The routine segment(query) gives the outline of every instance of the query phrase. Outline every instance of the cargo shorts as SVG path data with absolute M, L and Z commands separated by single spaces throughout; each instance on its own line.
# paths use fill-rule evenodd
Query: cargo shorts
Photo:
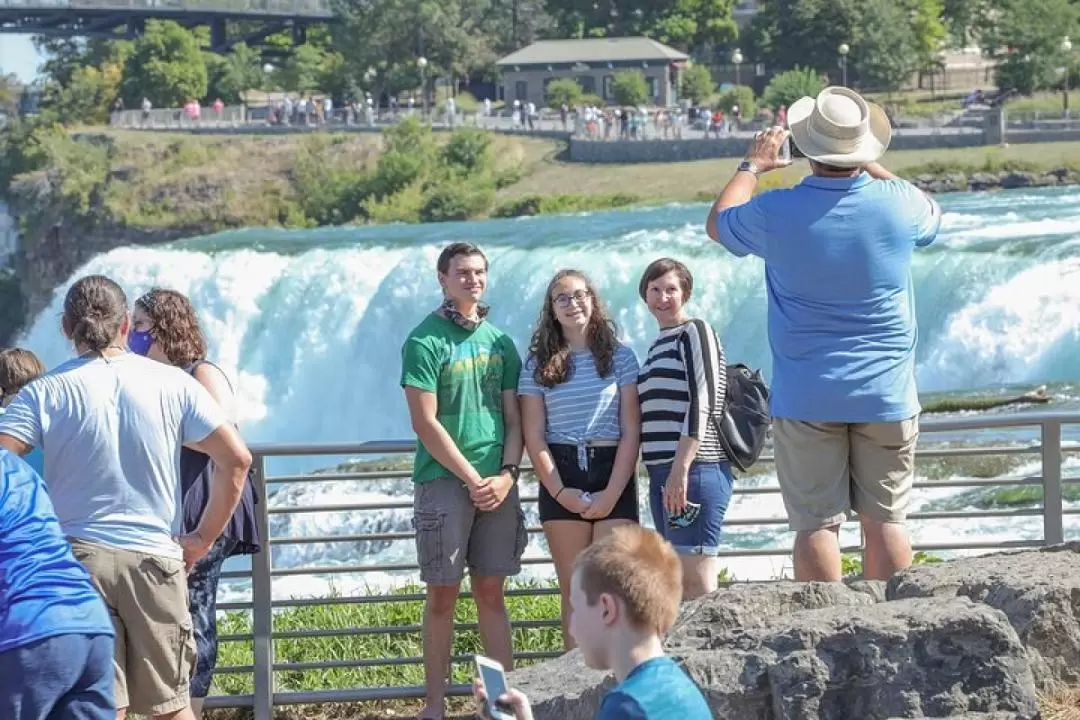
M 513 486 L 501 505 L 489 513 L 476 508 L 464 483 L 457 478 L 441 477 L 432 481 L 418 484 L 414 488 L 414 515 L 412 523 L 416 533 L 416 549 L 421 581 L 430 585 L 456 586 L 463 580 L 466 568 L 476 577 L 507 577 L 520 573 L 522 556 L 528 540 L 517 482 Z
M 69 538 L 75 558 L 86 568 L 108 609 L 116 633 L 114 650 L 115 700 L 117 709 L 129 708 L 130 714 L 153 716 L 173 713 L 190 706 L 189 683 L 194 667 L 196 653 L 191 616 L 189 612 L 187 578 L 183 560 L 111 547 L 75 538 Z
M 774 451 L 777 474 L 791 531 L 810 531 L 836 526 L 851 518 L 853 513 L 881 522 L 903 522 L 906 518 L 914 476 L 914 453 L 919 434 L 918 416 L 895 422 L 867 423 L 812 422 L 780 418 L 773 420 Z

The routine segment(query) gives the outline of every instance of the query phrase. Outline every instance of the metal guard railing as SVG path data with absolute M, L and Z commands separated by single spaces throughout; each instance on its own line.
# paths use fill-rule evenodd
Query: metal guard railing
M 272 599 L 273 578 L 285 576 L 404 571 L 417 570 L 416 564 L 371 564 L 273 569 L 270 546 L 338 542 L 408 540 L 412 532 L 390 532 L 312 537 L 270 537 L 270 515 L 327 512 L 348 512 L 410 508 L 413 502 L 408 498 L 386 502 L 275 508 L 268 500 L 257 504 L 260 533 L 265 540 L 263 551 L 252 557 L 251 572 L 224 572 L 222 578 L 251 577 L 253 602 L 219 603 L 220 610 L 251 610 L 253 634 L 221 637 L 221 642 L 252 641 L 255 663 L 248 667 L 219 667 L 216 672 L 252 675 L 253 695 L 212 696 L 206 707 L 252 707 L 255 720 L 271 720 L 274 706 L 312 703 L 374 701 L 423 697 L 422 687 L 367 687 L 309 692 L 274 692 L 275 672 L 349 667 L 353 668 L 420 663 L 422 658 L 365 658 L 348 661 L 275 663 L 273 642 L 280 639 L 330 637 L 352 634 L 385 635 L 419 631 L 420 627 L 402 626 L 319 630 L 273 631 L 273 610 L 292 607 L 418 601 L 425 597 L 420 593 L 378 596 Z M 1042 508 L 911 513 L 910 520 L 941 520 L 1037 516 L 1044 518 L 1042 539 L 915 545 L 915 551 L 990 550 L 1013 549 L 1055 544 L 1065 541 L 1064 518 L 1080 514 L 1080 509 L 1065 509 L 1063 495 L 1065 484 L 1080 483 L 1080 477 L 1063 478 L 1062 463 L 1065 453 L 1080 453 L 1080 443 L 1062 443 L 1062 426 L 1080 424 L 1080 411 L 1001 414 L 988 416 L 922 419 L 921 437 L 944 433 L 960 433 L 987 430 L 1038 430 L 1038 444 L 1026 445 L 960 446 L 919 449 L 919 458 L 949 458 L 1014 455 L 1038 456 L 1041 467 L 1039 476 L 978 478 L 915 482 L 915 489 L 1042 486 Z M 367 472 L 266 477 L 266 460 L 271 457 L 366 456 L 411 453 L 416 445 L 411 441 L 378 441 L 354 443 L 253 445 L 260 495 L 266 499 L 266 486 L 315 482 L 364 481 L 409 477 L 409 471 Z M 769 547 L 720 551 L 720 557 L 787 556 L 791 548 Z M 727 518 L 725 526 L 785 526 L 786 518 Z M 736 495 L 777 494 L 778 486 L 747 487 L 736 485 Z M 559 627 L 559 620 L 513 620 L 514 627 Z M 557 588 L 509 589 L 508 595 L 556 595 Z M 520 659 L 541 659 L 558 653 L 518 653 Z M 551 563 L 547 557 L 523 559 L 524 564 Z M 451 694 L 467 693 L 465 686 L 453 686 Z M 523 503 L 536 503 L 534 495 L 522 497 Z M 529 527 L 530 534 L 542 532 L 539 527 Z M 845 547 L 844 552 L 858 551 L 860 547 Z M 458 629 L 471 629 L 476 625 L 458 625 Z M 468 658 L 452 658 L 454 663 Z

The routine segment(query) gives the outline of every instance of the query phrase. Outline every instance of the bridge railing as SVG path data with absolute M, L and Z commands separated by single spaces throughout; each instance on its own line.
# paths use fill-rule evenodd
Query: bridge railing
M 275 629 L 275 613 L 285 609 L 312 606 L 418 602 L 422 593 L 275 599 L 274 585 L 285 577 L 360 575 L 371 573 L 412 573 L 418 569 L 415 560 L 393 563 L 372 562 L 275 568 L 272 549 L 308 545 L 408 542 L 414 533 L 386 531 L 312 536 L 270 536 L 271 517 L 318 513 L 365 513 L 412 509 L 408 470 L 344 472 L 267 476 L 268 459 L 330 457 L 372 458 L 413 452 L 413 441 L 253 446 L 260 496 L 268 499 L 258 504 L 258 522 L 265 544 L 262 552 L 252 557 L 251 571 L 223 573 L 224 579 L 251 579 L 251 602 L 220 602 L 219 610 L 252 612 L 252 633 L 220 637 L 220 641 L 252 643 L 253 663 L 248 666 L 218 666 L 217 675 L 244 675 L 251 679 L 252 694 L 209 697 L 207 707 L 252 707 L 255 720 L 270 720 L 275 705 L 422 698 L 422 687 L 355 687 L 302 692 L 277 692 L 278 674 L 337 669 L 422 664 L 421 657 L 373 657 L 282 663 L 275 658 L 275 641 L 340 637 L 349 634 L 386 637 L 419 630 L 415 627 L 401 626 L 298 630 Z M 1080 477 L 1063 477 L 1063 459 L 1067 453 L 1080 453 L 1080 443 L 1063 441 L 1063 427 L 1080 424 L 1080 412 L 1046 412 L 951 418 L 923 419 L 917 466 L 925 470 L 936 463 L 974 464 L 994 458 L 1007 458 L 1005 465 L 988 463 L 980 470 L 965 464 L 966 472 L 947 471 L 942 481 L 918 476 L 912 498 L 946 489 L 1030 488 L 1041 492 L 1023 507 L 922 511 L 911 513 L 910 522 L 946 522 L 951 540 L 916 545 L 915 550 L 930 552 L 983 552 L 1062 543 L 1067 538 L 1066 521 L 1080 516 L 1080 507 L 1065 507 L 1065 488 L 1080 483 Z M 380 483 L 371 492 L 387 493 L 387 480 L 394 478 L 403 486 L 393 499 L 307 505 L 289 504 L 287 492 L 267 497 L 266 490 L 325 483 Z M 1019 536 L 993 540 L 964 540 L 959 531 L 964 523 L 1027 518 L 1030 526 L 1019 531 Z M 790 553 L 790 534 L 787 541 L 750 549 L 728 547 L 719 554 L 726 559 L 785 557 Z M 786 531 L 783 514 L 748 518 L 729 511 L 726 528 L 754 526 Z M 736 497 L 779 494 L 776 484 L 757 486 L 736 480 Z M 510 618 L 515 627 L 559 627 L 559 620 Z M 514 588 L 511 595 L 557 595 L 556 587 Z M 557 654 L 532 652 L 518 655 L 533 661 Z M 536 497 L 527 484 L 521 502 L 534 505 Z M 550 564 L 549 557 L 525 557 L 528 565 Z M 986 445 L 973 444 L 980 433 L 993 432 Z M 453 686 L 451 694 L 466 694 L 466 686 Z M 848 543 L 845 552 L 859 552 L 860 545 Z M 535 526 L 527 528 L 532 538 L 543 532 Z
M 331 17 L 332 13 L 329 0 L 0 0 L 0 9 L 10 8 L 21 9 L 63 9 L 80 10 L 101 9 L 106 10 L 207 12 L 236 13 L 247 13 L 267 15 Z

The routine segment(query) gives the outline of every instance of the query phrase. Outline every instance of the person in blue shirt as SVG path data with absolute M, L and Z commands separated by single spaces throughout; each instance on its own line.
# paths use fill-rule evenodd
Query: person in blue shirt
M 3 414 L 5 408 L 11 403 L 22 388 L 45 373 L 46 368 L 39 358 L 31 351 L 20 348 L 0 350 L 0 414 Z M 35 448 L 23 458 L 39 476 L 44 477 L 44 455 L 40 448 Z
M 675 660 L 665 655 L 661 640 L 675 622 L 679 610 L 682 567 L 674 547 L 653 530 L 636 525 L 623 525 L 588 546 L 576 559 L 571 582 L 571 632 L 589 668 L 613 671 L 618 684 L 606 693 L 594 720 L 711 720 L 713 715 L 700 689 Z M 513 711 L 516 720 L 532 720 L 533 714 L 526 695 L 512 688 L 498 700 Z M 474 683 L 474 696 L 482 709 L 487 701 L 481 680 Z
M 771 404 L 777 474 L 791 529 L 797 532 L 793 556 L 796 581 L 840 581 L 841 575 L 839 528 L 853 511 L 858 514 L 865 539 L 864 574 L 868 579 L 886 579 L 911 564 L 912 554 L 905 523 L 913 477 L 920 408 L 914 370 L 917 330 L 911 274 L 913 251 L 934 241 L 941 223 L 941 209 L 930 197 L 877 164 L 891 140 L 891 126 L 883 110 L 845 87 L 829 87 L 814 98 L 802 98 L 788 110 L 791 140 L 810 161 L 812 175 L 793 188 L 753 195 L 759 175 L 791 163 L 780 151 L 790 134 L 780 126 L 757 134 L 747 157 L 715 203 L 707 221 L 707 233 L 735 256 L 753 255 L 763 259 L 768 299 L 768 332 L 772 353 Z
M 76 561 L 61 529 L 42 480 L 22 459 L 0 447 L 0 641 L 0 718 L 7 720 L 51 720 L 55 718 L 86 720 L 115 720 L 116 714 L 113 691 L 114 628 L 104 603 L 83 566 Z

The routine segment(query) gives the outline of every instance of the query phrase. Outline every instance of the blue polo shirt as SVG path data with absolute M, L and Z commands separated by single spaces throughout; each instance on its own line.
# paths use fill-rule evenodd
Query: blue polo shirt
M 62 532 L 43 482 L 26 463 L 5 449 L 0 448 L 0 653 L 60 635 L 75 634 L 114 636 L 114 630 L 108 611 L 85 569 L 74 557 L 69 544 Z
M 763 193 L 744 205 L 724 210 L 716 219 L 720 243 L 736 256 L 754 255 L 764 259 L 768 298 L 768 329 L 773 358 L 771 411 L 774 417 L 823 422 L 892 422 L 912 417 L 920 411 L 915 382 L 914 361 L 917 333 L 910 265 L 915 247 L 931 244 L 940 228 L 940 209 L 929 197 L 904 180 L 876 180 L 865 172 L 853 177 L 837 178 L 809 176 L 794 188 Z

